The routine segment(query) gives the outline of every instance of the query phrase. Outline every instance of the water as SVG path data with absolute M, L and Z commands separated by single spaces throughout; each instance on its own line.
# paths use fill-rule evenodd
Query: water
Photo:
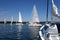
M 13 25 L 7 24 L 0 24 L 0 40 L 40 40 L 38 32 L 40 27 L 32 27 L 28 26 L 28 24 L 21 25 L 11 24 Z

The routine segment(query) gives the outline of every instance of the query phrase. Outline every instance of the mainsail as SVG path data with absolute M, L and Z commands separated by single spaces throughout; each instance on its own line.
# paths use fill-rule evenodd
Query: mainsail
M 20 11 L 19 13 L 19 21 L 17 22 L 22 22 L 22 19 Z
M 38 13 L 36 7 L 36 5 L 34 5 L 32 12 L 30 23 L 39 22 Z
M 52 11 L 51 15 L 54 17 L 56 17 L 60 18 L 60 15 L 59 15 L 57 6 L 55 5 L 53 0 L 52 1 Z
M 18 23 L 15 24 L 17 25 L 22 25 L 22 20 L 21 13 L 19 11 L 19 16 Z

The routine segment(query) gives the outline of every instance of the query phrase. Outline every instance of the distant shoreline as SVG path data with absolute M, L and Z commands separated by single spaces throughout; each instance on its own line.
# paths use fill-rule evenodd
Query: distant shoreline
M 43 21 L 39 22 L 39 24 L 45 24 L 46 22 L 47 21 Z M 13 21 L 12 24 L 21 23 L 21 22 L 15 21 Z M 11 24 L 11 21 L 6 21 L 5 25 L 6 24 Z M 28 20 L 27 22 L 22 22 L 23 24 L 29 24 Z M 4 24 L 4 21 L 0 21 L 0 24 Z M 60 24 L 60 22 L 55 22 L 56 24 Z M 51 21 L 48 21 L 48 23 L 51 23 Z

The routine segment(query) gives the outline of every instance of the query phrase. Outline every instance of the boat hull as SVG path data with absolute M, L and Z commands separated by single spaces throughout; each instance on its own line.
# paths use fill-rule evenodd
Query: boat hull
M 33 23 L 35 24 L 29 24 L 29 26 L 33 26 L 38 27 L 43 25 L 39 24 Z
M 24 25 L 21 23 L 16 23 L 16 25 Z

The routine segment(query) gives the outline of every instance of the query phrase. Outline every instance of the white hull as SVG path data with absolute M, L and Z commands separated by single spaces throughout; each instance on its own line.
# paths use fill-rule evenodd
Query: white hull
M 41 26 L 43 25 L 39 24 L 33 23 L 35 24 L 29 24 L 29 26 Z
M 21 23 L 16 23 L 16 25 L 24 25 Z

